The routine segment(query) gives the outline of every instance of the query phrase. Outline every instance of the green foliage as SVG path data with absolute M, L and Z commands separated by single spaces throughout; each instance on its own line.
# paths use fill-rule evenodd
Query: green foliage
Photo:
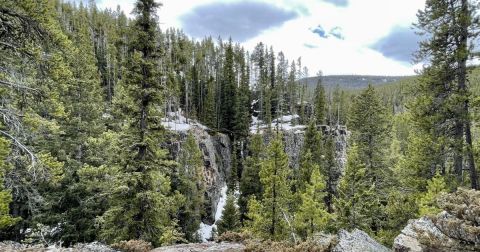
M 400 191 L 396 188 L 391 191 L 388 196 L 388 200 L 386 206 L 384 206 L 383 210 L 385 214 L 386 218 L 381 229 L 375 237 L 382 243 L 392 247 L 395 237 L 399 235 L 401 231 L 407 224 L 409 220 L 414 219 L 418 217 L 418 206 L 416 200 L 418 195 L 414 194 Z
M 352 130 L 352 139 L 358 147 L 358 154 L 361 161 L 365 166 L 368 177 L 372 178 L 377 192 L 388 185 L 390 176 L 388 167 L 386 165 L 385 151 L 387 147 L 388 132 L 390 128 L 388 121 L 388 117 L 385 109 L 380 101 L 375 89 L 370 85 L 367 89 L 362 92 L 359 96 L 355 97 L 349 119 L 349 126 Z
M 345 173 L 340 182 L 338 190 L 338 196 L 335 201 L 335 208 L 338 218 L 338 224 L 340 228 L 344 228 L 351 229 L 358 228 L 367 232 L 371 232 L 371 224 L 377 213 L 374 210 L 378 207 L 379 203 L 378 196 L 375 195 L 374 191 L 375 185 L 372 181 L 372 179 L 368 177 L 366 168 L 360 157 L 358 146 L 354 145 L 349 151 L 348 160 Z
M 263 194 L 262 199 L 258 202 L 254 196 L 249 200 L 247 217 L 251 220 L 249 224 L 249 229 L 255 234 L 261 237 L 277 240 L 285 239 L 287 236 L 287 224 L 286 217 L 289 213 L 290 191 L 290 183 L 288 179 L 290 171 L 288 165 L 288 158 L 284 151 L 281 137 L 277 136 L 270 144 L 268 148 L 267 155 L 261 164 L 260 174 L 260 181 L 263 187 Z
M 242 223 L 245 218 L 247 211 L 247 207 L 250 197 L 254 196 L 258 199 L 261 199 L 263 191 L 259 173 L 261 168 L 261 163 L 264 158 L 262 154 L 264 149 L 263 139 L 261 134 L 254 134 L 250 139 L 249 150 L 248 148 L 249 155 L 244 162 L 244 166 L 240 182 L 240 196 L 238 201 L 241 217 Z
M 229 194 L 228 193 L 225 207 L 222 210 L 222 215 L 221 219 L 217 222 L 218 231 L 218 235 L 222 235 L 224 233 L 228 231 L 237 231 L 240 227 L 240 216 L 236 205 L 235 198 L 233 194 Z
M 326 211 L 326 207 L 324 202 L 325 192 L 325 187 L 326 187 L 324 179 L 320 173 L 318 165 L 314 165 L 310 181 L 306 186 L 305 192 L 300 193 L 301 204 L 299 206 L 295 216 L 295 225 L 297 233 L 304 239 L 312 235 L 317 232 L 326 230 L 331 219 L 332 219 L 332 215 Z
M 327 108 L 326 96 L 325 89 L 322 83 L 320 78 L 315 89 L 315 98 L 314 96 L 315 114 L 316 124 L 319 125 L 325 124 Z
M 122 240 L 139 239 L 151 242 L 156 246 L 164 242 L 170 242 L 171 237 L 167 239 L 161 235 L 173 229 L 170 216 L 177 208 L 183 197 L 171 196 L 170 180 L 166 173 L 174 163 L 167 160 L 166 151 L 158 146 L 157 141 L 163 137 L 163 130 L 159 120 L 160 111 L 156 108 L 162 104 L 162 86 L 158 69 L 159 49 L 157 45 L 157 31 L 156 10 L 160 5 L 152 0 L 141 0 L 136 3 L 134 13 L 137 17 L 132 26 L 132 31 L 135 35 L 129 46 L 133 54 L 127 59 L 126 77 L 122 84 L 122 99 L 119 104 L 127 118 L 127 124 L 122 128 L 121 137 L 121 151 L 118 163 L 120 171 L 112 183 L 110 203 L 109 208 L 101 218 L 101 237 L 110 242 L 117 242 Z
M 206 190 L 205 185 L 204 170 L 202 154 L 197 144 L 193 135 L 189 133 L 185 143 L 180 154 L 179 161 L 178 184 L 176 189 L 185 197 L 184 205 L 180 208 L 180 212 L 178 217 L 180 227 L 181 227 L 186 239 L 190 241 L 198 241 L 197 233 L 204 210 L 205 201 L 204 196 Z
M 426 215 L 432 215 L 436 214 L 441 211 L 437 204 L 437 198 L 443 193 L 447 193 L 447 187 L 445 181 L 443 177 L 437 173 L 432 179 L 427 182 L 427 191 L 418 199 L 419 213 L 421 216 Z
M 9 206 L 12 201 L 12 196 L 9 190 L 5 190 L 4 185 L 4 178 L 5 174 L 11 167 L 7 162 L 7 158 L 9 154 L 10 150 L 10 145 L 9 141 L 5 140 L 4 138 L 0 138 L 0 230 L 10 227 L 16 223 L 21 219 L 10 216 L 10 208 Z

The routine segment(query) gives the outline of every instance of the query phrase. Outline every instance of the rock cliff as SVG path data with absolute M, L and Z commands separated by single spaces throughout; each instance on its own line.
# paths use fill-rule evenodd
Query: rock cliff
M 207 212 L 207 218 L 203 221 L 208 224 L 213 224 L 217 210 L 217 206 L 221 196 L 221 189 L 226 185 L 226 180 L 229 176 L 231 169 L 231 143 L 228 136 L 220 133 L 209 133 L 205 128 L 197 126 L 193 126 L 184 131 L 171 131 L 172 136 L 169 137 L 170 141 L 166 145 L 173 159 L 178 159 L 182 146 L 185 142 L 189 132 L 193 135 L 203 155 L 204 169 L 204 174 L 206 186 L 206 198 L 209 202 L 206 212 Z
M 399 252 L 446 251 L 459 252 L 480 251 L 480 191 L 470 190 L 459 188 L 457 192 L 440 197 L 437 204 L 444 210 L 435 216 L 427 216 L 411 221 L 394 240 L 394 250 Z

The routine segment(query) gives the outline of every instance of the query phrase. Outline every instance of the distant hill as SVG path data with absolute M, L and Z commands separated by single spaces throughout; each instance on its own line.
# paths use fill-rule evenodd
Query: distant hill
M 358 75 L 327 75 L 327 76 L 321 76 L 323 85 L 328 89 L 334 88 L 335 86 L 339 85 L 340 88 L 345 89 L 361 89 L 366 87 L 370 84 L 375 85 L 381 85 L 399 81 L 412 76 L 380 76 Z M 312 77 L 306 78 L 299 80 L 299 84 L 303 84 L 306 82 L 309 90 L 314 90 L 320 77 Z

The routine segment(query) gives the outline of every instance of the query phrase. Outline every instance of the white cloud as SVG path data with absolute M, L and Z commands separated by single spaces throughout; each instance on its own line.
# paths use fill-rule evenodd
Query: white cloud
M 414 74 L 414 66 L 387 58 L 380 53 L 370 48 L 373 44 L 389 34 L 396 27 L 409 27 L 416 19 L 416 12 L 423 7 L 426 0 L 350 0 L 346 7 L 340 7 L 321 0 L 255 0 L 266 2 L 286 9 L 295 10 L 299 15 L 296 19 L 288 21 L 281 26 L 263 32 L 242 44 L 251 51 L 257 43 L 261 41 L 268 45 L 273 46 L 276 51 L 283 51 L 290 60 L 302 57 L 302 62 L 310 69 L 310 73 L 314 73 L 321 69 L 325 74 L 372 74 L 403 75 Z M 172 27 L 182 28 L 180 17 L 198 6 L 214 2 L 232 2 L 236 0 L 164 0 L 159 15 L 163 28 Z M 119 0 L 115 1 L 103 0 L 98 5 L 102 8 L 116 8 L 117 4 L 127 13 L 131 12 L 134 0 Z M 331 36 L 325 39 L 312 32 L 311 28 L 316 28 L 320 24 L 327 32 L 338 26 L 341 30 L 344 40 Z M 305 44 L 315 46 L 314 48 L 305 46 Z

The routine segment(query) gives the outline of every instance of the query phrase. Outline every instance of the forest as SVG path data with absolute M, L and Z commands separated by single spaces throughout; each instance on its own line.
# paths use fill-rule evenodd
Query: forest
M 121 10 L 99 9 L 93 0 L 87 4 L 56 0 L 0 0 L 0 240 L 31 244 L 70 246 L 97 241 L 111 245 L 133 240 L 144 241 L 155 247 L 206 241 L 201 230 L 210 225 L 208 241 L 220 237 L 236 236 L 293 246 L 310 241 L 319 233 L 335 234 L 342 230 L 361 230 L 384 246 L 392 248 L 395 239 L 411 219 L 435 215 L 446 209 L 465 217 L 474 214 L 463 231 L 474 238 L 462 242 L 480 250 L 480 200 L 478 175 L 480 158 L 480 68 L 473 63 L 478 54 L 474 45 L 480 31 L 477 2 L 464 0 L 427 0 L 414 26 L 418 33 L 429 35 L 419 44 L 414 60 L 425 64 L 415 77 L 390 77 L 385 84 L 382 76 L 371 76 L 378 83 L 360 83 L 356 76 L 344 76 L 344 82 L 318 73 L 312 77 L 300 58 L 287 59 L 283 52 L 261 42 L 250 52 L 228 38 L 192 39 L 181 30 L 161 26 L 157 15 L 162 15 L 161 2 L 153 0 L 137 0 L 131 17 Z M 457 202 L 451 196 L 469 191 L 472 202 Z M 294 157 L 289 142 L 300 136 L 302 143 Z M 198 142 L 210 137 L 221 142 L 213 147 Z M 208 152 L 208 148 L 228 153 L 229 160 Z M 218 166 L 223 177 L 214 177 L 210 169 Z M 222 199 L 221 209 L 211 209 Z M 213 155 L 214 165 L 204 157 Z M 223 185 L 227 192 L 220 196 Z

